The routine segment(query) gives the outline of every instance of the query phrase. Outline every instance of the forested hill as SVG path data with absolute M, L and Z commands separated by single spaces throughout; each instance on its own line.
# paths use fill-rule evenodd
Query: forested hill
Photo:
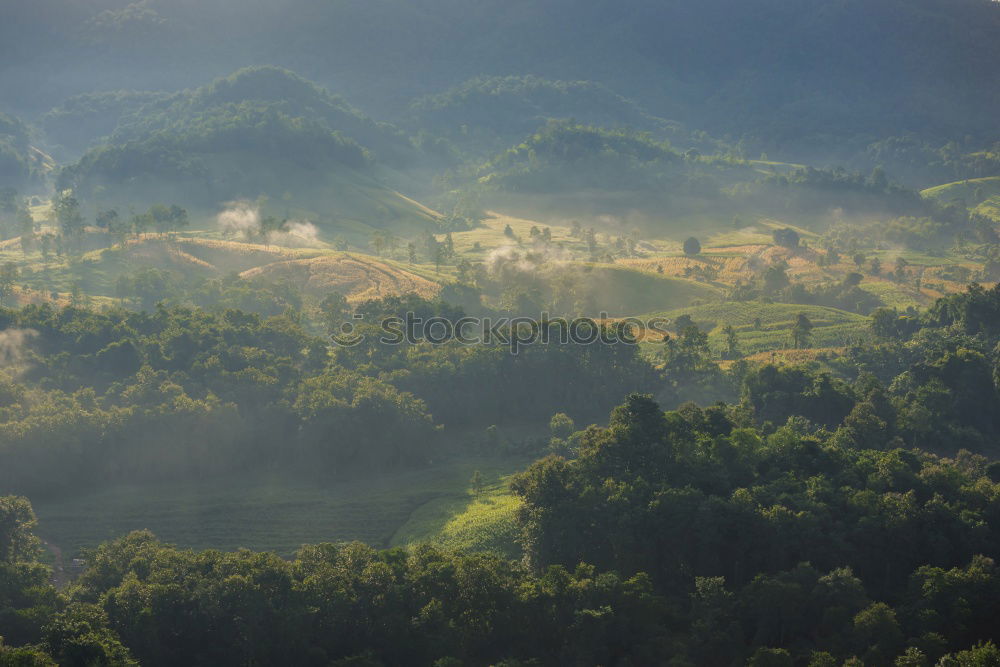
M 367 107 L 403 112 L 413 98 L 443 90 L 480 75 L 534 74 L 553 79 L 595 81 L 636 100 L 653 115 L 695 124 L 717 135 L 758 137 L 765 146 L 833 149 L 906 133 L 945 139 L 967 136 L 988 140 L 1000 95 L 995 79 L 1000 52 L 1000 4 L 986 0 L 710 0 L 703 2 L 650 2 L 646 0 L 547 0 L 543 2 L 487 0 L 473 4 L 459 0 L 382 0 L 333 4 L 319 0 L 188 0 L 91 0 L 69 3 L 59 0 L 39 0 L 29 3 L 6 3 L 0 29 L 4 105 L 20 112 L 42 112 L 74 94 L 104 89 L 169 90 L 192 86 L 250 63 L 278 63 L 342 92 Z
M 6 185 L 13 185 L 23 187 L 28 187 L 36 180 L 42 167 L 40 155 L 33 152 L 29 142 L 28 129 L 19 119 L 7 115 L 0 112 L 0 180 Z
M 243 68 L 230 75 L 193 90 L 185 91 L 160 99 L 155 99 L 121 118 L 111 134 L 110 141 L 116 144 L 145 140 L 167 134 L 183 135 L 204 132 L 204 126 L 210 126 L 216 121 L 229 124 L 235 123 L 231 117 L 247 110 L 260 111 L 323 125 L 329 130 L 342 133 L 374 153 L 383 161 L 399 162 L 410 147 L 398 132 L 365 116 L 341 98 L 285 69 L 267 66 Z
M 389 168 L 402 168 L 412 161 L 417 152 L 400 132 L 365 116 L 338 97 L 287 70 L 275 67 L 245 68 L 202 87 L 168 96 L 148 96 L 148 102 L 122 114 L 107 138 L 62 132 L 62 139 L 72 146 L 98 143 L 74 163 L 61 170 L 55 186 L 60 190 L 72 189 L 85 204 L 141 205 L 148 201 L 181 201 L 192 209 L 214 213 L 223 202 L 272 198 L 307 212 L 322 212 L 328 219 L 410 230 L 427 228 L 434 215 L 385 186 L 375 173 L 375 164 Z M 93 106 L 100 108 L 109 95 L 74 100 L 89 103 L 65 105 L 45 116 L 60 119 L 56 127 L 65 130 L 70 117 L 79 116 L 84 129 L 96 127 L 88 122 Z

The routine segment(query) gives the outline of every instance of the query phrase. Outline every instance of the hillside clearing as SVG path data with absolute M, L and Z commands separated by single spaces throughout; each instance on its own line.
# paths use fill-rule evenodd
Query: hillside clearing
M 290 555 L 302 544 L 359 540 L 378 546 L 388 546 L 401 527 L 409 523 L 414 513 L 434 502 L 468 497 L 469 480 L 477 469 L 490 481 L 511 473 L 526 463 L 522 459 L 472 458 L 444 461 L 420 469 L 396 471 L 338 479 L 309 478 L 298 475 L 239 475 L 223 478 L 112 486 L 60 499 L 35 499 L 34 504 L 39 520 L 39 534 L 69 555 L 134 530 L 149 529 L 165 541 L 187 548 L 233 550 L 244 547 Z M 415 533 L 412 522 L 409 533 L 420 539 L 431 539 L 432 533 Z M 433 525 L 420 519 L 418 523 L 431 529 Z

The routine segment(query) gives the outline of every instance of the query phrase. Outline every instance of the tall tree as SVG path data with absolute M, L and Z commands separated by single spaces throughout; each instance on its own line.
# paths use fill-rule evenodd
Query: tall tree
M 84 221 L 79 202 L 71 191 L 66 190 L 58 194 L 53 201 L 53 209 L 62 234 L 71 245 L 75 245 L 84 232 Z
M 725 354 L 727 359 L 736 359 L 740 357 L 738 335 L 736 329 L 731 325 L 727 325 L 723 330 L 726 343 L 726 349 Z
M 791 330 L 794 346 L 797 350 L 808 346 L 814 326 L 804 313 L 799 313 Z
M 7 297 L 13 293 L 13 288 L 19 276 L 19 271 L 17 265 L 11 261 L 7 261 L 0 268 L 0 304 L 3 304 Z
M 690 237 L 683 242 L 683 252 L 689 256 L 695 256 L 701 253 L 701 245 L 699 240 L 694 237 Z

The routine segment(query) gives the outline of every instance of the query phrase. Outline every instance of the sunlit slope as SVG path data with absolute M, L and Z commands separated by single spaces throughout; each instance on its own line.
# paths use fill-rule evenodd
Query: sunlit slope
M 178 281 L 219 278 L 237 274 L 248 281 L 287 282 L 308 294 L 321 295 L 334 291 L 340 292 L 353 302 L 409 293 L 431 298 L 440 290 L 440 281 L 450 279 L 425 266 L 409 267 L 399 262 L 358 253 L 347 253 L 323 247 L 311 248 L 293 248 L 212 238 L 184 237 L 171 238 L 149 235 L 118 246 L 89 252 L 71 266 L 56 257 L 44 262 L 38 257 L 26 282 L 34 288 L 65 293 L 75 285 L 89 296 L 116 297 L 118 277 L 149 269 L 168 272 Z
M 477 493 L 471 489 L 458 491 L 452 494 L 430 501 L 413 512 L 409 520 L 398 529 L 390 541 L 390 546 L 405 546 L 422 542 L 429 542 L 450 549 L 495 553 L 516 559 L 520 554 L 520 548 L 516 541 L 518 532 L 515 517 L 521 502 L 509 489 L 508 479 L 504 478 L 486 486 Z
M 613 317 L 638 314 L 656 309 L 665 310 L 716 299 L 722 295 L 718 289 L 693 281 L 645 273 L 622 266 L 599 264 L 582 264 L 574 269 L 579 271 L 580 280 L 587 281 L 590 291 L 586 315 L 597 316 L 602 311 Z
M 751 302 L 726 302 L 662 312 L 651 315 L 673 320 L 682 315 L 688 315 L 701 330 L 709 333 L 709 343 L 714 351 L 721 352 L 725 347 L 725 336 L 722 330 L 727 326 L 733 326 L 737 331 L 741 353 L 749 354 L 792 347 L 791 330 L 799 314 L 804 314 L 814 326 L 809 342 L 810 347 L 832 347 L 841 346 L 864 339 L 869 335 L 869 318 L 842 310 L 821 306 Z
M 441 501 L 462 499 L 469 504 L 469 480 L 477 469 L 486 480 L 496 480 L 523 466 L 526 461 L 469 457 L 461 460 L 443 461 L 424 469 L 388 472 L 349 479 L 313 479 L 303 475 L 242 475 L 231 478 L 112 486 L 65 499 L 37 499 L 34 504 L 39 519 L 38 534 L 70 555 L 133 530 L 150 529 L 165 541 L 196 549 L 214 548 L 229 550 L 245 547 L 290 555 L 303 544 L 359 540 L 381 547 L 396 543 L 402 527 L 422 524 L 431 531 L 420 538 L 429 540 L 442 522 L 428 522 L 420 517 Z
M 1000 195 L 995 195 L 979 204 L 974 210 L 975 213 L 982 215 L 996 222 L 1000 223 Z
M 433 298 L 440 289 L 440 285 L 400 267 L 394 262 L 380 261 L 368 256 L 354 253 L 336 253 L 305 259 L 295 259 L 276 262 L 242 272 L 241 277 L 252 280 L 257 279 L 268 281 L 286 281 L 308 294 L 318 295 L 338 291 L 353 302 L 411 293 L 415 293 L 426 298 Z
M 1000 194 L 1000 176 L 990 177 L 963 180 L 936 186 L 924 190 L 920 193 L 925 197 L 930 197 L 945 202 L 960 200 L 970 207 L 975 207 L 987 199 Z
M 936 199 L 943 203 L 954 202 L 960 202 L 967 206 L 971 212 L 985 217 L 996 222 L 1000 223 L 1000 176 L 958 181 L 933 187 L 922 191 L 923 196 Z

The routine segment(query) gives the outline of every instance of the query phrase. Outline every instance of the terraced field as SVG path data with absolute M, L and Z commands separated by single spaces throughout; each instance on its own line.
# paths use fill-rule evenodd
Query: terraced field
M 48 298 L 51 292 L 67 294 L 76 283 L 88 296 L 95 298 L 116 298 L 116 278 L 141 268 L 152 268 L 169 271 L 184 277 L 216 278 L 236 273 L 247 279 L 288 280 L 309 294 L 320 294 L 333 290 L 340 291 L 353 302 L 412 292 L 431 299 L 440 289 L 440 283 L 452 280 L 447 273 L 426 265 L 411 265 L 358 253 L 347 253 L 325 248 L 294 248 L 201 237 L 184 237 L 168 238 L 150 234 L 128 241 L 124 245 L 87 252 L 71 267 L 65 259 L 53 256 L 44 261 L 37 253 L 25 274 L 26 284 L 38 295 L 28 296 L 27 291 L 21 301 L 25 302 Z M 0 248 L 0 260 L 23 260 L 18 239 L 12 239 Z
M 336 291 L 347 296 L 349 301 L 355 302 L 411 293 L 415 293 L 425 298 L 433 298 L 440 290 L 439 284 L 403 269 L 362 255 L 338 253 L 318 257 L 275 262 L 242 272 L 240 276 L 245 279 L 282 280 L 288 281 L 306 293 L 316 295 Z
M 675 310 L 652 314 L 644 317 L 662 317 L 672 321 L 681 315 L 689 315 L 700 329 L 709 333 L 709 343 L 714 352 L 721 353 L 725 346 L 725 337 L 721 330 L 730 324 L 738 332 L 740 351 L 747 355 L 792 347 L 791 329 L 798 315 L 804 313 L 814 325 L 809 347 L 821 348 L 838 347 L 869 336 L 869 318 L 833 308 L 805 305 L 728 302 Z M 656 342 L 649 342 L 647 346 L 656 346 Z

